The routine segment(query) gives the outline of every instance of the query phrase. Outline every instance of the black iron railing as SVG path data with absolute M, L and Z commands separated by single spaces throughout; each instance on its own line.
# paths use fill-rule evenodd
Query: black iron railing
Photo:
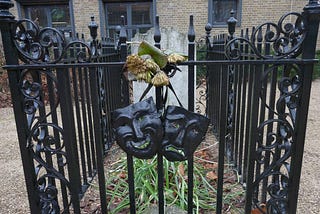
M 223 213 L 224 181 L 224 163 L 232 164 L 246 191 L 244 213 L 250 213 L 253 208 L 263 213 L 295 213 L 297 203 L 309 100 L 315 52 L 319 23 L 320 6 L 318 1 L 309 1 L 302 14 L 292 13 L 283 16 L 278 23 L 266 23 L 252 29 L 250 34 L 248 28 L 236 36 L 234 26 L 236 21 L 232 16 L 229 20 L 229 35 L 211 36 L 211 25 L 206 25 L 207 57 L 206 61 L 195 61 L 195 38 L 192 15 L 188 33 L 189 61 L 179 65 L 188 67 L 188 111 L 194 112 L 195 65 L 205 65 L 207 69 L 205 91 L 205 114 L 210 120 L 213 127 L 212 131 L 219 140 L 218 180 L 216 213 Z M 0 1 L 0 25 L 12 98 L 20 149 L 31 212 L 33 213 L 80 212 L 80 200 L 94 176 L 98 175 L 101 206 L 102 213 L 107 213 L 107 206 L 103 159 L 114 140 L 113 128 L 111 124 L 111 112 L 130 104 L 129 83 L 122 77 L 122 70 L 127 54 L 126 33 L 123 22 L 118 44 L 110 45 L 106 39 L 97 40 L 97 26 L 93 18 L 89 26 L 92 39 L 89 44 L 77 37 L 67 41 L 60 32 L 52 28 L 39 29 L 37 25 L 28 20 L 15 21 L 9 10 L 12 6 L 11 1 Z M 157 152 L 159 213 L 164 213 L 163 161 L 164 153 Z M 193 154 L 187 156 L 188 164 L 188 213 L 193 213 Z M 132 155 L 128 155 L 128 166 L 131 213 L 135 213 L 134 176 Z M 156 90 L 156 106 L 158 110 L 163 107 L 164 90 L 159 86 Z M 156 47 L 160 48 L 161 34 L 157 16 L 154 37 Z
M 207 74 L 207 102 L 211 104 L 215 100 L 220 100 L 219 104 L 207 105 L 207 112 L 215 127 L 215 134 L 220 139 L 219 160 L 219 166 L 224 163 L 224 156 L 226 156 L 229 163 L 233 164 L 236 171 L 241 177 L 241 181 L 246 189 L 246 202 L 245 213 L 249 213 L 254 207 L 262 213 L 295 213 L 296 205 L 292 204 L 290 200 L 297 202 L 298 187 L 296 181 L 292 182 L 301 171 L 301 163 L 298 163 L 296 157 L 301 160 L 303 148 L 303 144 L 301 140 L 305 136 L 306 113 L 303 109 L 307 108 L 310 90 L 312 71 L 312 64 L 306 63 L 308 59 L 312 59 L 315 52 L 309 49 L 307 54 L 305 50 L 312 31 L 317 32 L 318 28 L 312 29 L 309 16 L 313 17 L 313 21 L 319 18 L 316 14 L 311 15 L 310 8 L 315 9 L 314 2 L 306 6 L 304 14 L 290 13 L 283 16 L 278 23 L 266 23 L 251 29 L 253 34 L 249 35 L 249 29 L 242 31 L 239 37 L 233 34 L 232 26 L 234 19 L 229 19 L 229 36 L 222 35 L 211 38 L 210 34 L 211 28 L 209 24 L 206 28 L 207 32 L 208 60 L 214 61 L 224 59 L 231 60 L 229 65 L 214 66 L 209 64 Z M 209 89 L 214 79 L 217 88 Z M 303 124 L 297 123 L 299 117 L 304 117 Z M 222 198 L 221 190 L 217 195 L 217 199 Z M 293 23 L 287 21 L 295 16 Z M 223 189 L 221 178 L 219 190 Z M 218 201 L 217 206 L 221 206 L 222 201 Z M 242 62 L 234 64 L 234 60 Z M 287 59 L 293 63 L 287 64 Z M 299 150 L 300 154 L 295 154 Z

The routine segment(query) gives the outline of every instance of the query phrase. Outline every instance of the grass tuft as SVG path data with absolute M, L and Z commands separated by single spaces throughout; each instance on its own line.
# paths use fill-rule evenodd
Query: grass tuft
M 157 181 L 157 156 L 152 159 L 146 160 L 134 159 L 135 185 L 135 194 L 137 213 L 144 213 L 152 207 L 156 207 L 158 202 Z M 170 162 L 164 159 L 164 185 L 165 203 L 167 207 L 177 207 L 182 210 L 187 210 L 187 197 L 188 191 L 187 182 L 187 161 L 181 162 Z M 129 190 L 127 182 L 127 170 L 126 157 L 121 157 L 121 159 L 114 164 L 107 177 L 107 196 L 110 213 L 128 213 L 130 205 L 129 202 Z M 210 213 L 215 212 L 216 194 L 216 179 L 206 176 L 208 172 L 215 169 L 209 168 L 202 162 L 195 161 L 194 166 L 194 204 L 196 213 Z M 239 186 L 235 178 L 231 183 L 229 179 L 225 186 L 223 199 L 225 207 L 229 209 L 238 209 L 239 202 L 243 195 L 243 190 Z

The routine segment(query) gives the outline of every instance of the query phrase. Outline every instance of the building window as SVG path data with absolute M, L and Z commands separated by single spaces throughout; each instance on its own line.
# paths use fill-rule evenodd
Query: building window
M 240 24 L 241 18 L 241 0 L 210 0 L 209 3 L 209 22 L 214 26 L 225 26 L 227 25 L 227 21 L 230 17 L 230 12 L 233 10 L 235 12 L 234 16 L 238 21 L 238 25 Z
M 47 1 L 32 1 L 20 0 L 20 15 L 37 23 L 41 28 L 46 27 L 52 27 L 65 32 L 65 35 L 68 35 L 70 31 L 73 32 L 73 28 L 72 17 L 71 18 L 72 11 L 70 7 L 69 1 L 60 1 L 59 3 L 55 2 L 56 3 L 51 3 Z
M 132 39 L 136 33 L 146 33 L 149 29 L 153 27 L 153 5 L 151 1 L 146 2 L 130 2 L 124 3 L 118 2 L 114 3 L 105 3 L 106 21 L 106 31 L 107 37 L 115 41 L 116 41 L 119 34 L 120 27 L 121 23 L 121 16 L 124 16 L 125 20 L 125 25 L 127 32 L 128 40 Z

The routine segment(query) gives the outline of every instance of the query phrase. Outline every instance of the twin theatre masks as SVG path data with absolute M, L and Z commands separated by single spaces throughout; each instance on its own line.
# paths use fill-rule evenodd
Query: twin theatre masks
M 188 111 L 182 107 L 174 106 L 168 106 L 165 111 L 164 115 L 160 115 L 157 111 L 155 104 L 151 96 L 150 98 L 142 101 L 114 111 L 112 115 L 113 126 L 117 142 L 122 149 L 127 153 L 141 159 L 148 159 L 153 157 L 156 153 L 160 152 L 170 161 L 182 161 L 193 155 L 196 149 L 204 138 L 209 124 L 209 119 L 205 116 Z

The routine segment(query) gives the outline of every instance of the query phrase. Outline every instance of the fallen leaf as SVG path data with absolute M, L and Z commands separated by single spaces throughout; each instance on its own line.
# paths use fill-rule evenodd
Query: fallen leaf
M 181 162 L 178 167 L 179 174 L 182 176 L 186 175 L 185 174 L 184 170 L 185 172 L 184 167 L 184 166 Z
M 267 213 L 266 205 L 265 204 L 261 204 L 260 207 L 261 208 L 257 208 L 251 211 L 251 214 L 263 214 Z
M 212 171 L 209 171 L 206 175 L 207 178 L 211 180 L 215 180 L 219 177 L 216 175 L 217 174 Z
M 120 172 L 118 175 L 119 178 L 124 179 L 128 176 L 127 175 L 126 172 Z

